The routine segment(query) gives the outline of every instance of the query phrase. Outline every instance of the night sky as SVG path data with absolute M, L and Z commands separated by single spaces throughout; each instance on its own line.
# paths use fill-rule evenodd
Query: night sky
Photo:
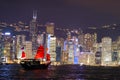
M 33 10 L 37 10 L 38 14 L 38 22 L 42 24 L 44 24 L 48 22 L 53 22 L 57 25 L 61 27 L 81 27 L 98 26 L 102 26 L 108 24 L 115 24 L 113 23 L 119 24 L 120 22 L 120 0 L 0 0 L 0 22 L 4 22 L 13 23 L 20 21 L 22 21 L 28 23 L 29 23 L 32 18 L 32 16 Z

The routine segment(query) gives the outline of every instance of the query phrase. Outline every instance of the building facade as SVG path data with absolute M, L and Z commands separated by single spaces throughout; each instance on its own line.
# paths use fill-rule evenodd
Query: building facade
M 112 43 L 112 39 L 109 37 L 106 37 L 102 38 L 102 59 L 101 64 L 104 65 L 110 65 L 112 61 L 112 57 L 111 53 L 112 49 L 111 50 Z

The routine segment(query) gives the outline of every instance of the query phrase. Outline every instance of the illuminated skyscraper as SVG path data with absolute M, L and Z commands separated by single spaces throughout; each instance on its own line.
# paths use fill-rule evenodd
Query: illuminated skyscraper
M 54 35 L 54 23 L 47 23 L 46 26 L 46 33 L 47 31 L 46 38 L 47 36 L 46 40 L 47 42 L 46 43 L 48 50 L 47 52 L 50 54 L 50 60 L 53 62 L 57 61 L 56 60 L 56 37 Z
M 80 45 L 78 45 L 78 38 L 74 37 L 73 39 L 74 45 L 74 64 L 78 64 L 79 63 L 79 59 L 80 49 Z
M 56 37 L 49 34 L 48 33 L 47 41 L 47 45 L 48 51 L 46 52 L 50 54 L 50 59 L 52 62 L 56 61 Z
M 68 41 L 67 47 L 68 55 L 68 64 L 74 64 L 74 45 L 73 41 L 69 40 L 71 41 Z
M 37 44 L 36 46 L 37 42 L 37 11 L 33 11 L 33 18 L 31 22 L 30 23 L 30 36 L 32 43 L 32 49 L 33 53 L 35 53 L 37 48 Z
M 3 52 L 5 57 L 7 58 L 7 63 L 10 63 L 12 59 L 13 54 L 11 52 L 12 43 L 11 45 L 12 40 L 12 36 L 10 32 L 6 32 L 3 34 L 4 42 L 4 52 Z
M 112 43 L 112 39 L 109 37 L 105 37 L 103 38 L 102 39 L 102 65 L 109 65 L 111 63 L 112 59 L 112 53 L 111 55 L 112 48 L 111 50 Z

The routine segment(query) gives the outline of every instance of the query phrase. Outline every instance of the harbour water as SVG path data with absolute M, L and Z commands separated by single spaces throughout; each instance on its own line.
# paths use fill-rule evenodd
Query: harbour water
M 88 67 L 77 65 L 70 65 L 54 66 L 50 66 L 48 69 L 44 70 L 36 69 L 38 70 L 24 70 L 20 65 L 16 64 L 10 64 L 8 65 L 0 65 L 0 80 L 120 80 L 120 68 L 115 68 L 105 67 L 101 68 L 97 67 Z

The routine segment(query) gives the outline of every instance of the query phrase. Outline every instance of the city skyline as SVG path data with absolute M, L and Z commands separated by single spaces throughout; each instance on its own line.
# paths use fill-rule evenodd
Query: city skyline
M 46 23 L 46 25 L 40 25 L 37 21 L 37 16 L 36 12 L 37 11 L 33 12 L 33 20 L 32 18 L 29 24 L 30 25 L 25 25 L 24 23 L 20 21 L 14 24 L 11 23 L 11 24 L 4 23 L 4 22 L 0 24 L 1 32 L 0 39 L 1 43 L 4 43 L 0 46 L 1 48 L 1 56 L 3 56 L 8 63 L 12 63 L 14 59 L 21 59 L 21 48 L 24 47 L 25 47 L 25 51 L 28 59 L 30 58 L 34 58 L 34 56 L 36 52 L 36 50 L 39 45 L 43 45 L 46 50 L 46 53 L 49 53 L 51 57 L 50 58 L 50 59 L 53 63 L 50 64 L 59 64 L 59 62 L 56 62 L 57 60 L 61 62 L 62 59 L 63 63 L 64 64 L 81 64 L 83 63 L 88 65 L 92 65 L 96 64 L 105 66 L 108 65 L 119 65 L 119 48 L 120 42 L 119 31 L 119 27 L 120 25 L 115 24 L 109 25 L 105 25 L 100 28 L 92 27 L 88 27 L 88 31 L 90 32 L 84 33 L 81 28 L 77 29 L 73 28 L 74 29 L 57 28 L 56 26 L 56 29 L 54 23 Z M 112 37 L 108 36 L 109 35 L 114 36 L 114 35 L 118 38 L 116 39 L 118 40 L 112 41 Z M 97 41 L 101 36 L 101 41 Z M 45 28 L 43 32 L 42 28 Z M 113 33 L 118 33 L 118 35 Z M 97 34 L 96 31 L 99 31 Z M 16 35 L 11 35 L 11 34 L 15 34 Z M 113 62 L 116 61 L 117 63 Z M 11 31 L 8 30 L 12 29 L 11 30 Z M 28 34 L 28 35 L 26 34 L 27 32 Z M 30 37 L 29 38 L 29 39 L 26 38 Z M 102 55 L 104 56 L 99 56 Z M 62 54 L 62 58 L 61 56 Z
M 23 1 L 19 0 L 20 1 L 16 0 L 9 1 L 7 0 L 1 0 L 0 3 L 0 12 L 1 10 L 0 17 L 1 21 L 5 22 L 14 23 L 20 21 L 26 22 L 29 23 L 29 22 L 32 18 L 32 14 L 33 10 L 37 10 L 38 14 L 38 19 L 37 19 L 39 23 L 45 24 L 47 22 L 53 22 L 57 25 L 61 27 L 67 27 L 65 28 L 76 27 L 74 28 L 83 27 L 96 26 L 100 26 L 108 24 L 119 24 L 120 18 L 120 12 L 118 8 L 120 7 L 119 3 L 120 1 L 106 0 L 107 1 L 99 0 L 95 1 L 95 0 L 90 1 L 86 0 L 85 1 L 77 0 L 51 0 L 53 1 L 45 0 L 27 0 Z

